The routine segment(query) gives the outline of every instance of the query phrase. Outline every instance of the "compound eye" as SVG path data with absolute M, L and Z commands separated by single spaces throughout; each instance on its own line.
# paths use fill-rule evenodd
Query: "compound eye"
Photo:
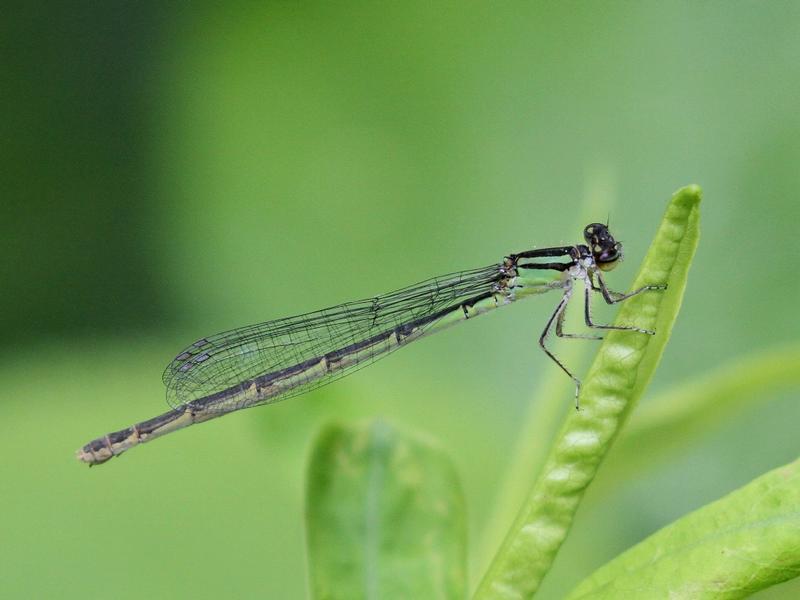
M 621 243 L 617 242 L 610 248 L 603 249 L 598 246 L 598 251 L 595 255 L 595 262 L 600 269 L 604 271 L 612 270 L 620 261 L 622 257 L 622 252 Z
M 609 250 L 601 251 L 597 256 L 597 261 L 603 263 L 613 262 L 618 260 L 619 254 L 616 249 L 607 249 Z

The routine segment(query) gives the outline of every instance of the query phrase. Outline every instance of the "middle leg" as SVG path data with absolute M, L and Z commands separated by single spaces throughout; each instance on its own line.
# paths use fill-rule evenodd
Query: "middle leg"
M 584 312 L 585 322 L 588 327 L 596 329 L 612 330 L 633 331 L 650 335 L 655 335 L 654 331 L 631 326 L 604 325 L 595 323 L 592 318 L 591 311 L 591 292 L 593 289 L 593 285 L 591 280 L 587 280 L 584 285 Z

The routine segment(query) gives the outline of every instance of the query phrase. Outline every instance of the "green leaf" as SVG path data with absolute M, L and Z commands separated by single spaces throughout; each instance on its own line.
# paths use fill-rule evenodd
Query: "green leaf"
M 781 345 L 740 358 L 704 376 L 688 381 L 679 387 L 671 389 L 654 398 L 633 415 L 630 422 L 613 451 L 612 466 L 601 479 L 603 489 L 616 489 L 620 481 L 645 470 L 652 470 L 654 462 L 673 456 L 695 438 L 699 438 L 742 412 L 767 402 L 777 390 L 800 386 L 800 343 L 790 343 Z
M 569 416 L 558 436 L 540 475 L 476 592 L 476 598 L 528 598 L 537 590 L 565 538 L 586 488 L 593 479 L 601 462 L 651 377 L 664 350 L 683 297 L 689 268 L 698 240 L 700 189 L 694 185 L 677 191 L 668 206 L 660 227 L 632 287 L 668 283 L 668 290 L 642 293 L 623 302 L 616 323 L 657 330 L 655 337 L 633 332 L 610 331 L 584 381 L 581 397 L 582 410 Z
M 465 505 L 458 477 L 448 457 L 428 441 L 402 433 L 381 420 L 358 426 L 330 425 L 320 433 L 312 453 L 308 473 L 306 509 L 311 588 L 314 598 L 326 599 L 383 598 L 464 598 L 466 591 L 466 528 Z
M 500 482 L 480 539 L 478 564 L 488 564 L 496 547 L 502 541 L 509 521 L 515 514 L 530 488 L 530 480 L 533 474 L 538 473 L 547 456 L 551 444 L 571 406 L 569 402 L 546 402 L 530 401 L 527 406 L 525 414 L 520 416 L 514 449 L 510 453 L 504 476 Z M 574 231 L 580 231 L 598 215 L 613 212 L 616 195 L 613 190 L 614 186 L 609 183 L 610 173 L 601 169 L 589 174 L 586 193 L 581 206 L 574 216 Z M 531 391 L 530 398 L 554 398 L 568 390 L 574 389 L 572 383 L 560 369 L 545 369 L 537 380 L 535 389 Z M 564 364 L 575 365 L 580 364 L 583 357 L 597 348 L 590 344 L 579 344 L 566 344 L 558 349 L 558 355 Z
M 762 589 L 800 575 L 800 460 L 761 476 L 744 487 L 674 522 L 606 564 L 585 580 L 573 592 L 569 598 L 742 598 Z

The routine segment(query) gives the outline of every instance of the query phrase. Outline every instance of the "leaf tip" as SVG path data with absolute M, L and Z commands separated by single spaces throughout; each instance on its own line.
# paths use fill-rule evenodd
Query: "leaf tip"
M 688 206 L 696 206 L 702 201 L 702 188 L 696 184 L 691 184 L 678 189 L 673 195 L 673 201 Z

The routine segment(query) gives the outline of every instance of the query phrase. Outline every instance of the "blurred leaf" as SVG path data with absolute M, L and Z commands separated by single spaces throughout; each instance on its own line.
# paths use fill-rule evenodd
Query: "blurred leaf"
M 800 343 L 783 345 L 736 360 L 712 373 L 665 392 L 645 405 L 632 417 L 631 422 L 614 450 L 613 469 L 609 469 L 609 476 L 603 479 L 603 488 L 616 486 L 620 480 L 644 469 L 651 469 L 654 461 L 674 455 L 675 451 L 686 446 L 688 442 L 708 432 L 739 413 L 768 401 L 772 392 L 783 388 L 800 385 Z
M 316 598 L 464 598 L 466 589 L 466 527 L 465 506 L 460 484 L 449 457 L 428 442 L 399 432 L 385 422 L 375 421 L 363 426 L 330 425 L 319 434 L 310 462 L 307 489 L 307 529 L 312 595 Z
M 651 536 L 599 569 L 576 588 L 570 598 L 741 598 L 764 588 L 800 575 L 800 492 L 800 459 L 788 465 L 765 474 L 739 490 L 680 519 Z
M 700 189 L 695 185 L 677 191 L 668 206 L 660 227 L 636 278 L 634 289 L 650 284 L 669 283 L 666 291 L 639 294 L 623 303 L 616 322 L 656 330 L 655 336 L 619 331 L 609 332 L 585 380 L 581 394 L 582 410 L 570 415 L 558 436 L 540 475 L 477 591 L 477 598 L 528 598 L 537 590 L 565 538 L 586 488 L 593 479 L 602 460 L 652 375 L 668 340 L 681 303 L 690 266 L 698 240 Z

